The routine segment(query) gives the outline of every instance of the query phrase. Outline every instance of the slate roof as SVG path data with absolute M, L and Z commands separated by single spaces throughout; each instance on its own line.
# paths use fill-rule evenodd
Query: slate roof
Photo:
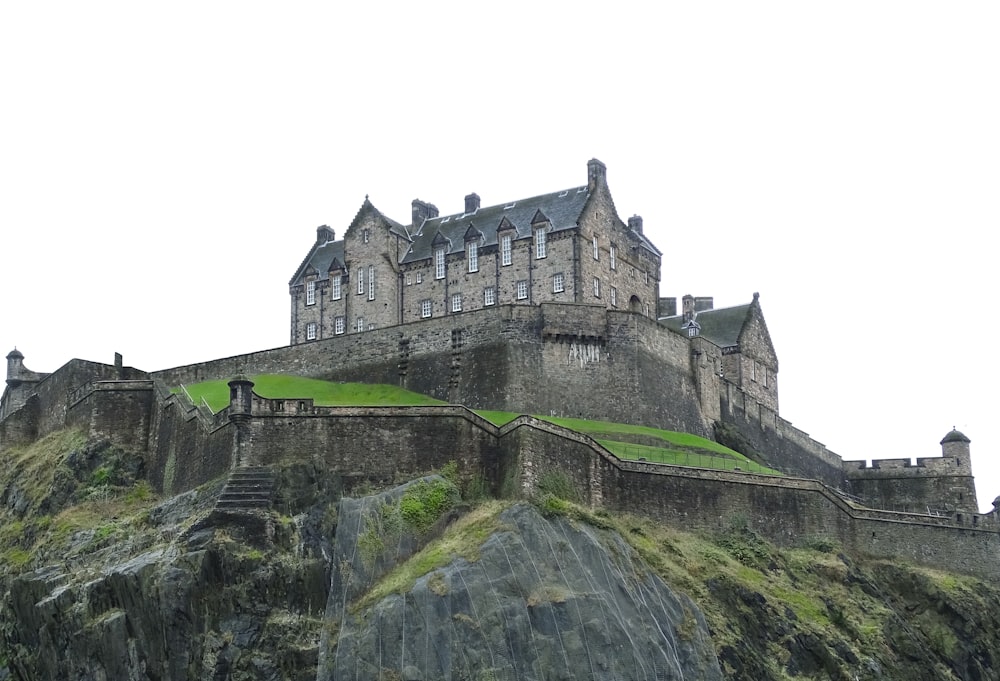
M 737 346 L 739 335 L 748 316 L 752 303 L 736 306 L 702 311 L 697 313 L 695 319 L 700 327 L 700 336 L 709 340 L 720 347 Z M 663 324 L 679 333 L 684 322 L 683 314 L 658 320 Z
M 300 282 L 313 267 L 316 271 L 319 279 L 326 279 L 331 264 L 335 259 L 339 262 L 340 266 L 344 266 L 344 240 L 328 241 L 324 244 L 315 244 L 290 281 L 290 285 L 294 285 Z
M 411 226 L 411 236 L 413 242 L 401 262 L 406 263 L 429 259 L 433 252 L 433 242 L 439 233 L 446 241 L 446 254 L 465 251 L 465 237 L 471 226 L 480 233 L 480 248 L 498 244 L 497 229 L 503 219 L 507 219 L 515 229 L 515 240 L 532 237 L 532 220 L 539 210 L 550 220 L 552 226 L 551 233 L 574 228 L 589 196 L 587 187 L 583 186 L 530 198 L 478 209 L 473 213 L 460 213 L 428 219 L 422 226 Z

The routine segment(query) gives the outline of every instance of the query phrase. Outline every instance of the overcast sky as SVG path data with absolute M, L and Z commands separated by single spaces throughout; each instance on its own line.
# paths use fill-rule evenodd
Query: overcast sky
M 323 223 L 343 234 L 367 194 L 383 213 L 408 224 L 411 199 L 433 201 L 444 214 L 462 210 L 464 194 L 476 191 L 488 205 L 585 184 L 587 159 L 602 159 L 620 216 L 643 215 L 645 230 L 664 253 L 661 296 L 714 295 L 717 307 L 745 303 L 757 290 L 779 357 L 780 414 L 845 458 L 938 455 L 940 439 L 955 425 L 970 437 L 981 508 L 1000 494 L 1000 430 L 995 429 L 1000 367 L 983 344 L 996 336 L 996 239 L 1000 177 L 1000 5 L 994 2 L 800 2 L 594 3 L 574 2 L 419 3 L 47 2 L 4 3 L 0 11 L 0 351 L 18 346 L 30 370 L 51 372 L 73 357 L 110 363 L 119 351 L 127 364 L 149 371 L 288 343 L 288 282 Z

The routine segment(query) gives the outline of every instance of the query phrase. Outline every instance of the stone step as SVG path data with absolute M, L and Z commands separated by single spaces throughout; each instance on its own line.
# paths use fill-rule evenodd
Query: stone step
M 270 506 L 275 482 L 273 473 L 268 467 L 252 466 L 233 470 L 216 503 L 216 508 L 230 510 L 266 508 Z

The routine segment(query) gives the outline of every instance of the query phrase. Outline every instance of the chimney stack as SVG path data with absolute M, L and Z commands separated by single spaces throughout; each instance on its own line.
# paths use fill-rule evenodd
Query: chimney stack
M 470 194 L 465 196 L 465 213 L 470 214 L 476 212 L 480 207 L 480 199 L 479 195 L 475 193 Z
M 335 240 L 335 231 L 326 225 L 322 225 L 317 228 L 317 238 L 316 236 L 317 243 L 323 244 L 321 243 L 331 242 Z
M 628 219 L 628 227 L 633 231 L 641 235 L 643 232 L 643 221 L 642 216 L 634 215 Z
M 688 294 L 683 296 L 682 301 L 682 312 L 685 323 L 693 320 L 696 312 L 695 303 L 695 296 Z
M 588 161 L 588 191 L 593 192 L 598 186 L 606 183 L 606 168 L 605 164 L 595 158 Z
M 422 201 L 419 199 L 412 200 L 412 227 L 419 227 L 425 220 L 438 217 L 439 213 L 437 207 L 430 203 Z

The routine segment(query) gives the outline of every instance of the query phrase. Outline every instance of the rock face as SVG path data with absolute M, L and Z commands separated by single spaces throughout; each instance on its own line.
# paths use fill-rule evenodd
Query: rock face
M 365 611 L 350 614 L 346 596 L 352 592 L 351 584 L 336 578 L 327 617 L 340 625 L 322 644 L 318 680 L 387 678 L 422 679 L 488 679 L 701 680 L 710 681 L 722 678 L 701 611 L 689 599 L 670 590 L 619 536 L 559 518 L 545 520 L 533 506 L 521 503 L 500 513 L 500 527 L 479 546 L 475 562 L 460 558 L 419 577 L 409 591 L 383 598 Z M 356 555 L 356 533 L 338 531 L 337 556 Z M 360 511 L 351 508 L 341 519 L 343 524 L 353 524 Z M 354 582 L 367 579 L 363 566 L 356 565 Z
M 491 500 L 464 505 L 453 484 L 436 475 L 369 496 L 342 498 L 345 481 L 331 479 L 319 464 L 292 462 L 276 473 L 275 510 L 223 513 L 213 508 L 224 481 L 165 500 L 153 500 L 129 456 L 68 435 L 60 440 L 0 465 L 0 681 L 216 681 L 606 679 L 783 681 L 793 679 L 990 681 L 1000 679 L 1000 588 L 975 579 L 884 562 L 865 562 L 822 540 L 796 550 L 778 550 L 733 519 L 715 536 L 696 536 L 641 518 L 601 514 L 549 496 L 531 503 Z

